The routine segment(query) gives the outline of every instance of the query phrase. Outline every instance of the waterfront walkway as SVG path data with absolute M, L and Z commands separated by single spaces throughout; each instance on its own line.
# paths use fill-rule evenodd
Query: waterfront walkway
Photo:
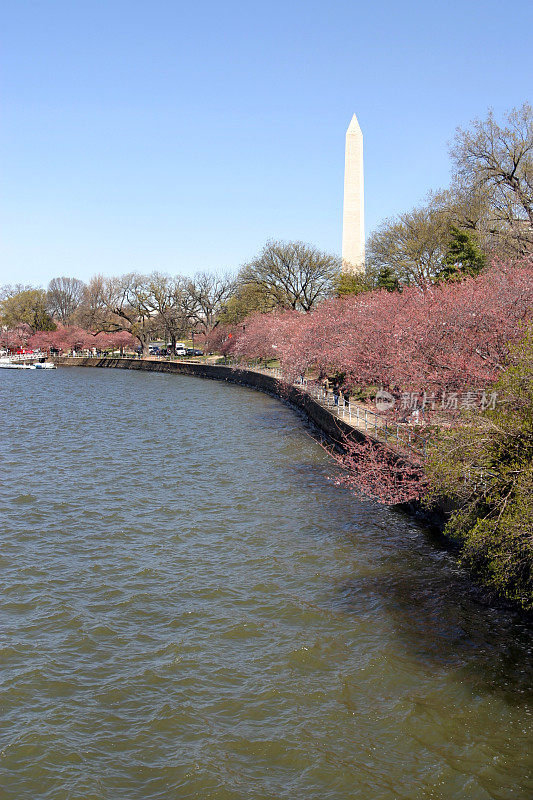
M 321 382 L 304 377 L 292 383 L 293 387 L 305 392 L 332 414 L 341 419 L 347 424 L 371 437 L 397 449 L 412 451 L 425 456 L 426 444 L 425 440 L 416 429 L 408 423 L 392 422 L 387 420 L 385 416 L 376 412 L 364 405 L 351 400 L 346 402 L 342 394 L 338 398 L 337 403 L 331 389 L 326 390 Z M 278 378 L 281 382 L 287 382 L 287 378 L 279 368 L 271 368 L 259 366 L 255 364 L 231 364 L 232 368 L 242 368 Z

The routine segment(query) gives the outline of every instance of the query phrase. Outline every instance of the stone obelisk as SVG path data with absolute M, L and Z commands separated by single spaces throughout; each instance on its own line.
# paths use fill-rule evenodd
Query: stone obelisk
M 363 161 L 363 135 L 355 113 L 352 118 L 346 134 L 345 159 L 343 222 L 343 233 L 342 248 L 343 270 L 347 272 L 363 272 L 365 254 L 364 247 L 365 243 L 364 228 L 364 184 Z

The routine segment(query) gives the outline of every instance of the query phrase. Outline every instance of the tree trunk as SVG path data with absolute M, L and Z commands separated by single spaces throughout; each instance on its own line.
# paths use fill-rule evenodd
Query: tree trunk
M 144 334 L 137 334 L 136 337 L 139 341 L 141 346 L 141 355 L 144 359 L 149 356 L 149 337 Z

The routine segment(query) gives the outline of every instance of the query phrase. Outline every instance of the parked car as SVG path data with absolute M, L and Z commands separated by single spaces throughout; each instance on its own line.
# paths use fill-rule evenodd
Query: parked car
M 176 355 L 179 356 L 184 356 L 188 355 L 188 352 L 186 348 L 184 347 L 178 347 L 177 345 L 175 352 Z
M 185 353 L 189 356 L 199 356 L 203 355 L 203 351 L 200 350 L 195 348 L 187 348 Z

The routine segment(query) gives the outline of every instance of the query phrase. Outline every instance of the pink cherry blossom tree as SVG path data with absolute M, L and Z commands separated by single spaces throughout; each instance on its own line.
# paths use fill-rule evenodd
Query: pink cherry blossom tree
M 343 441 L 343 452 L 331 452 L 341 469 L 334 481 L 339 485 L 345 485 L 352 493 L 365 496 L 383 504 L 396 505 L 419 500 L 427 491 L 429 483 L 424 474 L 424 465 L 422 457 L 412 452 L 404 457 L 390 449 L 370 440 L 360 441 L 345 437 Z
M 287 375 L 300 374 L 311 366 L 324 373 L 344 373 L 346 385 L 353 387 L 378 386 L 405 391 L 435 393 L 485 388 L 497 378 L 504 365 L 510 344 L 522 335 L 525 323 L 533 316 L 533 262 L 529 260 L 519 265 L 494 264 L 491 271 L 459 283 L 407 288 L 402 293 L 378 291 L 352 297 L 326 301 L 309 314 L 294 312 L 260 314 L 247 318 L 244 332 L 233 349 L 240 359 L 279 358 Z
M 0 347 L 10 352 L 16 352 L 17 350 L 32 346 L 30 342 L 32 334 L 32 330 L 29 325 L 23 323 L 11 328 L 7 327 L 0 330 Z

